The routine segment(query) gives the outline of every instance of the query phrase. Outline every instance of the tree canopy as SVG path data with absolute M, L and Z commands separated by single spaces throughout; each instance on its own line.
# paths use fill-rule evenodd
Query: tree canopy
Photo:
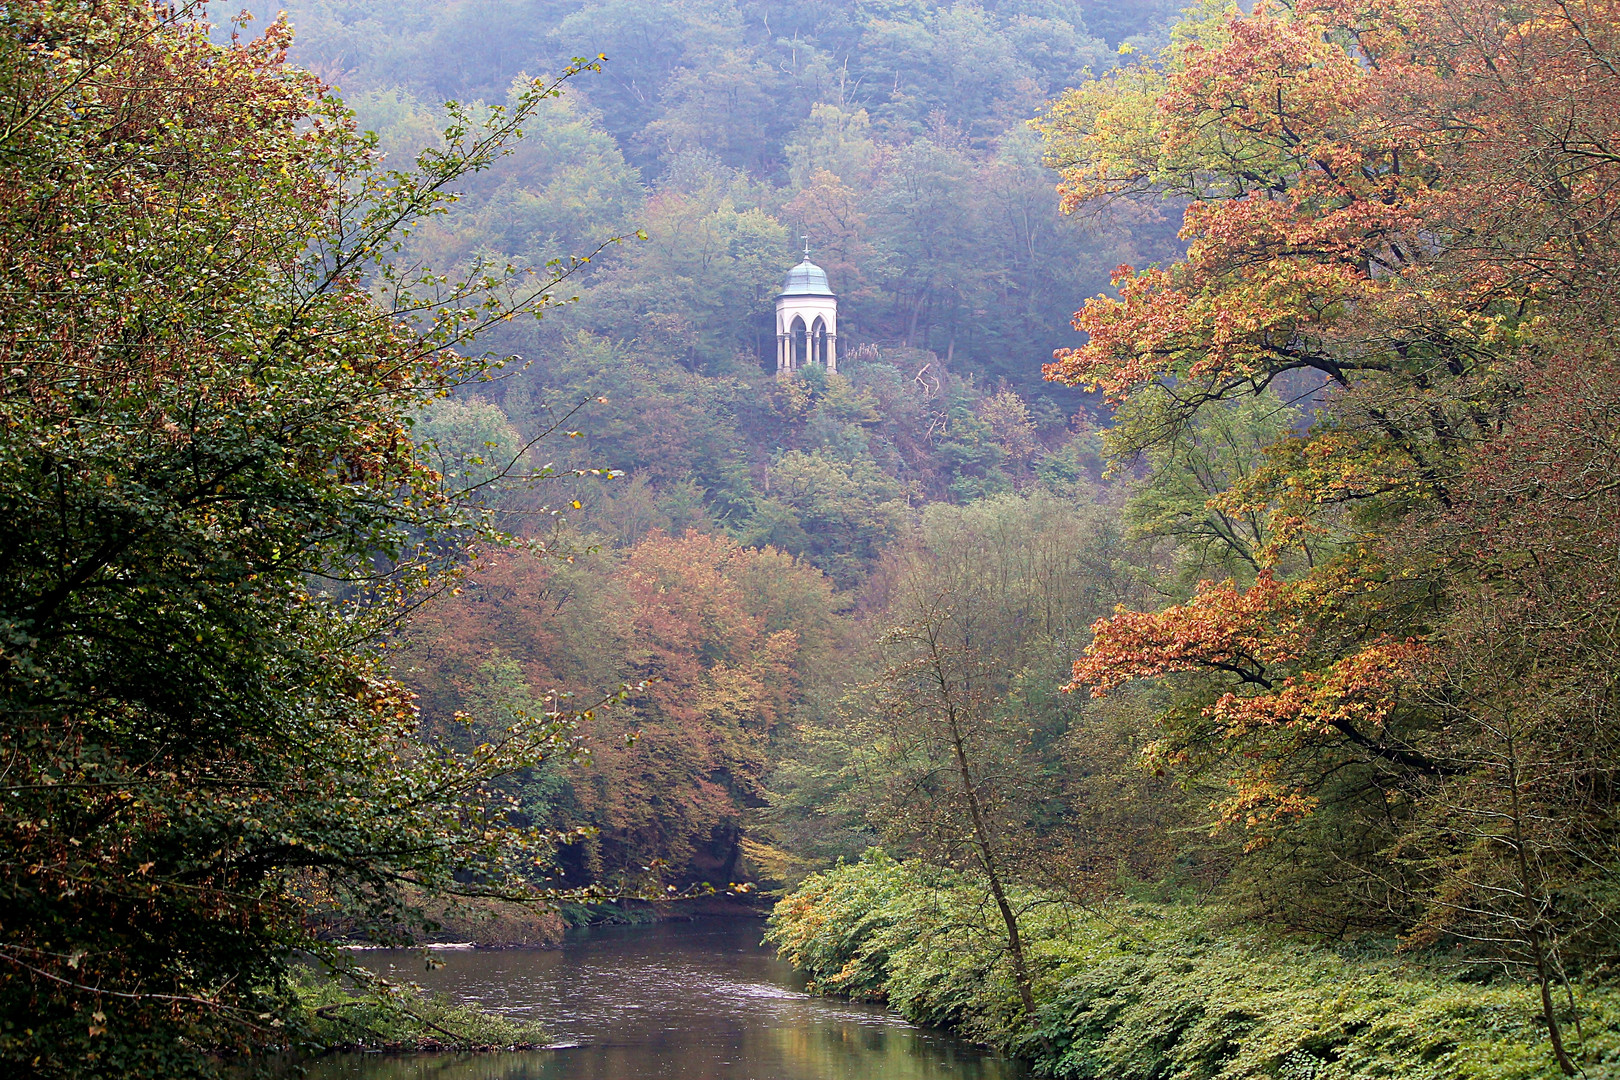
M 1011 1047 L 1075 1072 L 1105 980 L 1128 970 L 1229 970 L 1202 935 L 1253 931 L 1285 958 L 1334 941 L 1337 959 L 1376 981 L 1407 956 L 1450 986 L 1459 970 L 1547 1037 L 1534 1069 L 1577 1075 L 1607 1052 L 1591 1025 L 1620 940 L 1614 627 L 1620 562 L 1614 278 L 1620 13 L 1611 0 L 1265 0 L 1253 7 L 1057 0 L 935 4 L 460 0 L 435 6 L 301 0 L 288 16 L 211 28 L 199 4 L 19 2 L 0 12 L 0 509 L 0 1061 L 23 1076 L 209 1076 L 230 1054 L 306 1044 L 322 1031 L 300 962 L 348 970 L 339 942 L 409 942 L 483 901 L 543 908 L 545 928 L 607 916 L 600 899 L 787 891 L 778 933 L 827 986 L 985 1010 Z M 776 374 L 772 304 L 807 235 L 839 298 L 839 364 Z M 1125 897 L 1187 934 L 1154 961 L 1074 959 Z M 1312 1054 L 1262 1065 L 1283 1077 L 1337 1062 Z M 1401 982 L 1401 1002 L 1439 994 L 1425 976 Z M 901 942 L 904 963 L 852 948 Z
M 4 440 L 0 444 L 3 748 L 0 879 L 0 1059 L 19 1075 L 180 1075 L 211 1070 L 206 1053 L 273 1041 L 292 1015 L 285 976 L 296 950 L 320 950 L 321 926 L 345 924 L 387 941 L 416 923 L 408 888 L 522 892 L 511 866 L 547 857 L 552 838 L 508 820 L 484 789 L 503 774 L 573 751 L 573 716 L 552 704 L 514 720 L 502 737 L 456 754 L 421 744 L 412 697 L 371 642 L 454 575 L 467 542 L 497 533 L 460 474 L 436 471 L 413 439 L 413 416 L 489 366 L 457 355 L 481 326 L 547 306 L 557 274 L 509 277 L 502 270 L 456 279 L 400 272 L 380 260 L 405 226 L 440 209 L 446 184 L 489 165 L 555 88 L 535 82 L 484 124 L 462 127 L 412 172 L 381 172 L 347 110 L 310 75 L 285 66 L 286 24 L 225 46 L 212 44 L 188 7 L 27 3 L 7 7 L 0 62 L 8 105 L 0 139 Z M 393 305 L 379 304 L 368 285 L 390 284 Z
M 1606 525 L 1576 543 L 1567 507 L 1606 505 L 1608 486 L 1593 470 L 1612 436 L 1589 425 L 1609 393 L 1597 384 L 1613 363 L 1612 219 L 1615 11 L 1604 3 L 1513 8 L 1486 0 L 1262 5 L 1249 14 L 1213 8 L 1181 25 L 1159 64 L 1119 72 L 1067 92 L 1045 120 L 1050 159 L 1064 170 L 1064 205 L 1075 213 L 1112 199 L 1185 198 L 1186 261 L 1115 274 L 1118 296 L 1092 299 L 1075 318 L 1089 338 L 1047 367 L 1048 378 L 1097 387 L 1123 406 L 1115 451 L 1147 450 L 1199 480 L 1208 513 L 1197 543 L 1232 569 L 1159 612 L 1123 610 L 1103 622 L 1074 670 L 1075 686 L 1102 695 L 1129 681 L 1179 675 L 1186 703 L 1148 753 L 1161 767 L 1225 782 L 1220 819 L 1245 833 L 1286 909 L 1305 923 L 1324 918 L 1392 925 L 1420 939 L 1478 939 L 1533 972 L 1560 1066 L 1573 1073 L 1549 988 L 1613 948 L 1614 700 L 1587 665 L 1604 663 L 1611 595 L 1592 573 L 1612 562 Z M 1215 470 L 1199 444 L 1278 392 L 1317 404 L 1313 424 L 1250 441 L 1243 465 Z M 1150 529 L 1186 536 L 1185 518 L 1142 508 Z

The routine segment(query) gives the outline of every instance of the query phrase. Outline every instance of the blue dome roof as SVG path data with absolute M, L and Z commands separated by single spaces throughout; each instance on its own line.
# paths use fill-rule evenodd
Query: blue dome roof
M 806 257 L 803 261 L 789 271 L 784 281 L 781 296 L 802 295 L 833 296 L 825 271 Z

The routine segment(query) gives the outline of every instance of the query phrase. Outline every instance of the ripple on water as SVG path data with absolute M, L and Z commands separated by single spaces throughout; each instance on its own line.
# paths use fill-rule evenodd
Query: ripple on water
M 550 1050 L 519 1054 L 396 1058 L 386 1067 L 375 1058 L 317 1063 L 310 1080 L 697 1080 L 1007 1080 L 1022 1075 L 1014 1066 L 942 1034 L 915 1026 L 878 1006 L 811 996 L 794 972 L 761 943 L 758 922 L 716 922 L 607 928 L 573 935 L 562 950 L 440 951 L 441 969 L 424 971 L 419 952 L 366 952 L 361 962 L 486 1009 L 542 1020 L 555 1040 Z

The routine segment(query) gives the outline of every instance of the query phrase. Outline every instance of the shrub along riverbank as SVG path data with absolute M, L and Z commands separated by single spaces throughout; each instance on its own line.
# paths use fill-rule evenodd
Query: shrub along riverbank
M 1397 956 L 1385 943 L 1314 945 L 1221 928 L 1210 910 L 1179 904 L 1113 903 L 1086 907 L 1029 892 L 1019 896 L 1026 948 L 1038 972 L 1034 1016 L 1022 1015 L 996 913 L 984 890 L 965 877 L 869 853 L 862 861 L 813 876 L 776 906 L 767 938 L 810 977 L 817 992 L 887 1002 L 909 1019 L 948 1028 L 1032 1061 L 1041 1074 L 1067 1078 L 1191 1080 L 1271 1077 L 1286 1080 L 1382 1077 L 1512 1080 L 1561 1076 L 1547 1044 L 1536 995 L 1521 982 L 1441 956 Z M 1566 1008 L 1580 1063 L 1589 1078 L 1620 1076 L 1620 991 L 1594 987 L 1572 989 Z
M 404 1052 L 446 1050 L 460 1051 L 537 1048 L 548 1045 L 551 1039 L 542 1025 L 455 1003 L 443 996 L 426 994 L 410 986 L 382 982 L 361 988 L 305 969 L 295 972 L 289 987 L 298 1005 L 292 1012 L 295 1030 L 288 1030 L 284 1047 L 296 1055 L 327 1053 L 340 1050 Z

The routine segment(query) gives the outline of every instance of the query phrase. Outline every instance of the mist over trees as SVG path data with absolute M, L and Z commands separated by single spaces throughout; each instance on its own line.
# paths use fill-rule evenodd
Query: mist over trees
M 295 59 L 335 83 L 391 163 L 436 144 L 446 98 L 476 112 L 504 100 L 516 76 L 600 51 L 609 59 L 539 117 L 500 167 L 465 178 L 453 210 L 411 231 L 400 259 L 462 273 L 491 263 L 529 268 L 626 236 L 569 278 L 567 304 L 540 321 L 497 325 L 479 339 L 494 356 L 521 356 L 454 419 L 440 407 L 417 428 L 441 458 L 523 443 L 569 409 L 573 440 L 546 450 L 557 466 L 618 470 L 623 480 L 577 485 L 563 499 L 570 543 L 605 546 L 563 570 L 499 561 L 408 635 L 402 667 L 434 725 L 475 704 L 495 670 L 508 672 L 520 695 L 561 686 L 580 691 L 645 670 L 656 686 L 696 686 L 656 665 L 626 664 L 636 632 L 617 623 L 626 597 L 602 587 L 666 545 L 702 544 L 688 530 L 788 560 L 832 591 L 778 623 L 782 668 L 749 677 L 788 695 L 754 721 L 755 761 L 735 747 L 680 758 L 681 726 L 712 727 L 693 713 L 658 740 L 656 710 L 604 717 L 588 792 L 566 776 L 547 780 L 571 822 L 597 828 L 597 839 L 563 855 L 577 877 L 639 881 L 656 859 L 679 884 L 737 870 L 743 843 L 764 859 L 796 859 L 756 823 L 797 798 L 765 785 L 802 724 L 835 708 L 839 681 L 827 675 L 849 632 L 811 634 L 806 620 L 845 621 L 859 591 L 924 505 L 1040 491 L 1072 496 L 1097 486 L 1103 467 L 1086 397 L 1040 380 L 1039 365 L 1070 338 L 1074 298 L 1105 287 L 1111 266 L 1177 251 L 1172 219 L 1149 209 L 1087 224 L 1058 215 L 1033 115 L 1060 88 L 1115 63 L 1127 39 L 1145 49 L 1166 38 L 1170 10 L 1114 12 L 1110 41 L 1091 33 L 1078 5 L 777 10 L 716 5 L 452 5 L 414 14 L 359 3 L 294 6 Z M 798 256 L 803 236 L 832 277 L 845 332 L 838 376 L 813 369 L 786 383 L 775 379 L 771 310 L 782 273 Z M 675 754 L 673 771 L 617 772 L 615 740 L 642 732 L 626 761 Z M 516 529 L 544 529 L 529 498 L 506 494 L 495 505 Z M 671 623 L 649 640 L 668 650 L 682 636 Z M 734 678 L 748 665 L 739 653 L 720 664 Z M 756 715 L 761 704 L 731 703 L 736 716 Z
M 198 7 L 27 1 L 0 13 L 0 233 L 3 372 L 0 813 L 0 1059 L 29 1076 L 211 1075 L 227 1054 L 324 1039 L 295 970 L 310 957 L 357 975 L 338 945 L 464 931 L 499 904 L 526 905 L 541 933 L 708 890 L 782 898 L 771 933 L 824 990 L 874 997 L 1025 1056 L 1051 1075 L 1331 1077 L 1480 1065 L 1482 1078 L 1598 1074 L 1619 1055 L 1620 819 L 1617 815 L 1615 201 L 1620 15 L 1611 0 L 1307 0 L 1250 7 L 1108 0 L 993 3 L 319 0 L 210 28 Z M 839 297 L 839 363 L 777 374 L 773 306 L 806 241 Z M 1385 1036 L 1424 1008 L 1432 1040 Z
M 566 326 L 648 343 L 654 353 L 709 374 L 736 373 L 774 356 L 767 313 L 781 272 L 805 234 L 863 338 L 967 357 L 970 370 L 1039 393 L 1038 365 L 1065 341 L 1076 299 L 1102 290 L 1115 264 L 1173 254 L 1173 221 L 1102 229 L 1051 213 L 1051 180 L 1027 121 L 1062 88 L 1116 63 L 1121 43 L 1149 47 L 1164 39 L 1173 8 L 1131 4 L 825 5 L 453 3 L 401 12 L 395 4 L 294 4 L 295 59 L 333 82 L 390 154 L 407 158 L 437 134 L 440 101 L 500 102 L 518 74 L 553 70 L 576 56 L 607 55 L 602 74 L 577 85 L 512 164 L 463 189 L 467 200 L 442 230 L 415 238 L 443 267 L 477 252 L 533 262 L 581 250 L 634 224 L 651 238 L 614 253 L 585 288 L 592 298 Z M 518 336 L 493 346 L 539 357 L 541 341 Z M 1099 15 L 1110 37 L 1086 28 Z M 566 333 L 561 320 L 537 333 Z

